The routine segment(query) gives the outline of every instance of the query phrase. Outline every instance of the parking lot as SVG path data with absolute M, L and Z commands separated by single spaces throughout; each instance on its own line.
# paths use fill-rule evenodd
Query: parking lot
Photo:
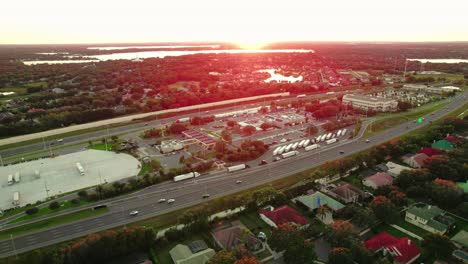
M 4 210 L 13 207 L 13 197 L 15 192 L 20 192 L 19 206 L 44 200 L 48 197 L 54 196 L 95 185 L 108 183 L 137 175 L 140 170 L 140 162 L 130 155 L 96 150 L 87 150 L 83 151 L 56 157 L 36 160 L 3 167 L 0 167 L 0 209 Z M 8 184 L 8 176 L 16 173 L 18 171 L 20 175 L 20 181 Z M 76 164 L 78 161 L 84 169 L 84 175 L 81 176 Z

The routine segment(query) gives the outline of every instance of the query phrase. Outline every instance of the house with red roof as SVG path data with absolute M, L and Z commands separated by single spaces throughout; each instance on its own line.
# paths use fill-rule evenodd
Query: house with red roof
M 423 153 L 430 157 L 432 156 L 439 155 L 443 154 L 443 151 L 429 147 L 425 147 L 427 148 L 423 148 L 417 152 L 419 153 Z
M 382 186 L 389 185 L 391 185 L 393 182 L 393 177 L 389 174 L 385 172 L 379 172 L 377 173 L 364 179 L 362 184 L 373 189 L 376 189 Z
M 262 220 L 272 227 L 276 228 L 280 225 L 285 224 L 291 224 L 296 226 L 299 228 L 304 228 L 308 226 L 307 220 L 303 217 L 295 210 L 286 205 L 284 205 L 275 209 L 271 211 L 267 210 L 260 210 L 260 216 Z
M 452 143 L 457 143 L 463 141 L 463 138 L 458 137 L 456 136 L 450 135 L 448 136 L 444 139 Z
M 394 263 L 403 264 L 409 264 L 414 262 L 421 254 L 420 249 L 415 245 L 413 241 L 406 237 L 398 238 L 391 235 L 385 232 L 381 232 L 364 243 L 365 248 L 375 253 L 382 251 L 384 255 L 389 254 L 394 258 Z
M 414 168 L 420 168 L 424 166 L 424 161 L 429 158 L 429 156 L 423 153 L 417 153 L 419 154 L 404 156 L 403 158 L 403 162 Z

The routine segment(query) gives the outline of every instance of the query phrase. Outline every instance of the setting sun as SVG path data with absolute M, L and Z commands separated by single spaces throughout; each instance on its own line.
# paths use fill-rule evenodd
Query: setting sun
M 258 50 L 264 48 L 267 44 L 268 43 L 264 42 L 246 41 L 241 41 L 243 42 L 238 42 L 234 43 L 241 49 L 250 50 Z

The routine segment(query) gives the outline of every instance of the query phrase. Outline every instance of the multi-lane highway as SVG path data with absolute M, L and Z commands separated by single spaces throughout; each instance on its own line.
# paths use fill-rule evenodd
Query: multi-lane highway
M 89 140 L 93 140 L 100 139 L 109 135 L 117 135 L 139 130 L 142 131 L 150 127 L 173 122 L 178 119 L 184 117 L 189 117 L 203 115 L 212 115 L 232 111 L 239 110 L 239 106 L 235 106 L 233 107 L 227 107 L 214 110 L 194 112 L 194 113 L 184 115 L 161 119 L 145 123 L 143 122 L 129 124 L 107 129 L 105 127 L 101 130 L 85 133 L 79 135 L 62 138 L 58 135 L 53 135 L 44 137 L 42 142 L 35 143 L 22 146 L 9 148 L 0 151 L 0 156 L 5 157 L 43 150 L 47 152 L 49 145 L 51 148 L 75 145 L 78 143 L 82 143 L 86 144 Z M 264 104 L 268 105 L 275 100 L 267 99 L 262 103 L 254 103 L 246 105 L 241 106 L 247 108 L 257 107 Z M 289 102 L 299 99 L 295 97 L 290 98 L 276 99 L 284 102 Z M 308 99 L 324 97 L 323 93 L 322 94 L 310 95 L 306 97 Z M 62 142 L 56 142 L 61 138 Z
M 359 136 L 352 140 L 342 141 L 335 145 L 320 149 L 319 151 L 303 152 L 298 156 L 261 166 L 230 174 L 224 172 L 202 176 L 196 179 L 182 182 L 170 182 L 149 187 L 139 192 L 116 199 L 107 203 L 110 210 L 107 214 L 23 235 L 0 241 L 0 257 L 4 257 L 75 238 L 91 233 L 126 224 L 197 204 L 207 200 L 202 198 L 202 194 L 209 193 L 212 198 L 222 196 L 259 185 L 320 165 L 327 161 L 334 160 L 346 155 L 360 151 L 416 129 L 433 120 L 439 119 L 455 109 L 459 108 L 467 102 L 465 98 L 468 92 L 464 92 L 453 99 L 449 105 L 425 116 L 423 124 L 416 123 L 412 120 L 372 136 L 369 143 Z M 175 199 L 175 203 L 171 204 L 157 202 L 160 198 Z M 135 217 L 129 216 L 129 211 L 137 210 L 141 213 Z M 364 130 L 366 123 L 361 130 L 361 135 Z M 243 180 L 239 185 L 236 180 Z M 338 154 L 341 150 L 345 154 Z

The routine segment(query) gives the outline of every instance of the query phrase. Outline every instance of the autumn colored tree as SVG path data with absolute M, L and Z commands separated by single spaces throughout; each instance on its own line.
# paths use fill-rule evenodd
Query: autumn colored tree
M 234 262 L 234 264 L 260 264 L 261 262 L 254 257 L 244 257 L 240 259 L 239 259 Z
M 307 133 L 309 137 L 310 136 L 314 135 L 318 133 L 318 129 L 315 125 L 311 124 L 307 127 L 306 131 L 306 135 Z
M 399 218 L 399 213 L 398 209 L 389 199 L 384 196 L 379 196 L 375 197 L 370 206 L 374 213 L 377 218 L 386 223 L 395 223 Z
M 344 248 L 340 247 L 338 248 L 334 248 L 330 251 L 329 255 L 329 259 L 328 263 L 331 264 L 352 264 L 354 263 L 351 252 L 348 248 Z
M 225 250 L 220 250 L 222 251 L 218 251 L 212 258 L 211 257 L 207 263 L 208 264 L 234 264 L 236 260 L 236 259 L 233 253 L 229 251 Z
M 253 134 L 256 130 L 256 128 L 254 126 L 250 125 L 246 126 L 242 129 L 242 130 L 245 135 L 249 135 L 248 136 Z

